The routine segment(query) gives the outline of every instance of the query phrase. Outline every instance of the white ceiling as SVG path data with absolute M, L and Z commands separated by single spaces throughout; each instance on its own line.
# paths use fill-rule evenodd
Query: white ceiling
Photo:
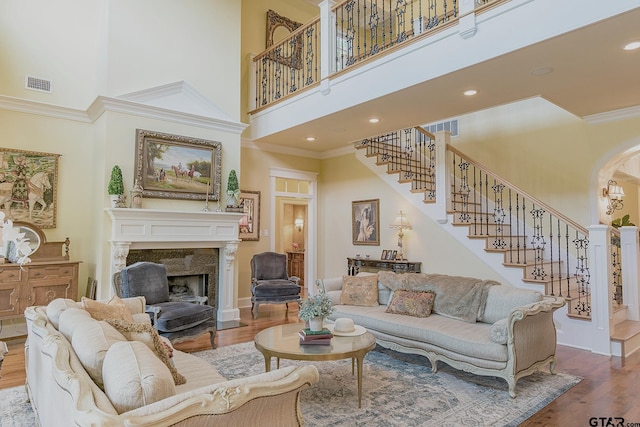
M 625 52 L 621 47 L 632 41 L 640 41 L 640 7 L 631 11 L 538 43 L 504 55 L 385 96 L 263 138 L 257 141 L 298 148 L 306 135 L 315 135 L 318 141 L 317 145 L 305 145 L 305 149 L 321 152 L 342 147 L 370 135 L 370 129 L 364 133 L 350 124 L 364 122 L 374 110 L 384 121 L 384 131 L 425 124 L 533 97 L 541 97 L 581 118 L 632 107 L 640 106 L 640 49 Z M 475 88 L 479 94 L 467 98 L 461 93 L 470 87 Z M 536 71 L 546 69 L 552 72 L 536 75 Z M 341 132 L 340 139 L 335 138 L 336 129 Z M 438 102 L 424 102 L 432 98 Z

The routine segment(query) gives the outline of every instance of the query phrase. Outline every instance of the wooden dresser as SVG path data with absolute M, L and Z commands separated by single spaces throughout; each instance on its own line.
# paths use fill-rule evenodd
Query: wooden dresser
M 79 261 L 69 261 L 69 240 L 62 242 L 47 242 L 43 232 L 31 224 L 15 222 L 15 226 L 29 227 L 32 232 L 30 239 L 40 239 L 39 248 L 30 257 L 32 261 L 22 266 L 11 263 L 0 264 L 0 320 L 22 316 L 26 307 L 34 305 L 46 305 L 51 301 L 57 298 L 66 298 L 77 300 Z
M 289 276 L 295 276 L 300 278 L 299 286 L 304 286 L 304 252 L 287 252 L 287 271 Z

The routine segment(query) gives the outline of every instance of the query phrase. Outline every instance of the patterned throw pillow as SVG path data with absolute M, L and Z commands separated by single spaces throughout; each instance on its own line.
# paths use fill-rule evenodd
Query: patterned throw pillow
M 378 294 L 377 275 L 373 275 L 371 276 L 344 276 L 343 279 L 342 291 L 340 297 L 340 304 L 346 305 L 367 306 L 378 306 Z
M 119 297 L 115 296 L 106 303 L 106 304 L 84 297 L 81 300 L 83 307 L 95 320 L 120 319 L 128 321 L 132 321 L 133 319 L 131 313 L 123 301 Z
M 429 317 L 432 310 L 435 297 L 435 293 L 432 291 L 418 291 L 398 289 L 394 291 L 392 298 L 386 310 L 387 313 L 400 314 L 423 318 Z

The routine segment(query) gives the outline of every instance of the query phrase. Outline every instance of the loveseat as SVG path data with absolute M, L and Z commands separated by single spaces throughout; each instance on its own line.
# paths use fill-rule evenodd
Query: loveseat
M 438 362 L 442 361 L 454 368 L 480 375 L 500 377 L 507 381 L 510 397 L 516 397 L 515 386 L 519 378 L 529 375 L 549 362 L 552 375 L 555 367 L 556 333 L 552 313 L 566 303 L 561 297 L 544 296 L 539 292 L 515 287 L 490 280 L 435 274 L 381 272 L 376 274 L 370 273 L 318 280 L 317 285 L 329 295 L 336 309 L 328 319 L 351 318 L 358 325 L 363 326 L 375 336 L 379 345 L 398 351 L 426 356 L 430 362 L 433 373 L 437 372 Z
M 28 334 L 25 346 L 26 386 L 30 401 L 40 426 L 179 426 L 242 426 L 258 424 L 268 426 L 300 426 L 303 422 L 299 401 L 299 392 L 318 381 L 318 372 L 314 366 L 290 367 L 244 378 L 226 381 L 210 364 L 196 356 L 169 348 L 170 343 L 157 335 L 150 324 L 143 297 L 123 299 L 115 298 L 106 303 L 58 299 L 45 306 L 28 307 L 25 312 Z

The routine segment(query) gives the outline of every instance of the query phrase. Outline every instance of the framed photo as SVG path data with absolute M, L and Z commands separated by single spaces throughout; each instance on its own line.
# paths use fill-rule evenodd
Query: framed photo
M 239 205 L 243 209 L 244 217 L 240 220 L 239 229 L 239 236 L 242 240 L 253 241 L 258 241 L 260 234 L 260 191 L 248 191 L 240 190 Z
M 379 199 L 369 199 L 371 200 L 352 201 L 352 239 L 353 245 L 379 245 Z
M 397 250 L 393 250 L 391 253 L 390 260 L 396 260 L 397 256 Z
M 143 189 L 143 197 L 197 200 L 219 200 L 221 192 L 221 143 L 214 141 L 137 129 L 136 134 L 135 175 Z
M 59 154 L 55 154 L 0 148 L 0 208 L 5 212 L 6 216 L 14 221 L 21 221 L 33 224 L 40 228 L 56 228 L 58 164 Z
M 387 254 L 387 250 L 382 250 L 382 252 L 380 258 L 382 260 L 386 260 Z

